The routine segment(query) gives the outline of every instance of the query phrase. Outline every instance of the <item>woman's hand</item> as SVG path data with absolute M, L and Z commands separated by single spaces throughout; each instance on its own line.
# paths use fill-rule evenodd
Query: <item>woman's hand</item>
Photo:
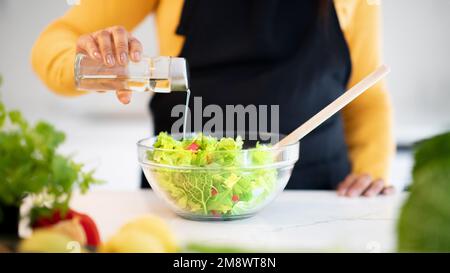
M 110 67 L 117 64 L 122 65 L 126 65 L 129 59 L 136 62 L 140 61 L 142 53 L 142 44 L 135 38 L 122 26 L 114 26 L 81 36 L 77 42 L 77 53 L 83 53 L 100 62 L 103 62 L 106 66 Z M 127 105 L 131 99 L 131 92 L 126 90 L 117 90 L 117 96 L 120 102 Z
M 384 181 L 380 179 L 374 180 L 368 175 L 363 175 L 349 174 L 344 181 L 339 184 L 337 188 L 337 192 L 339 196 L 353 197 L 360 196 L 370 197 L 375 196 L 380 194 L 385 195 L 389 195 L 394 193 L 394 188 L 391 186 L 386 186 Z

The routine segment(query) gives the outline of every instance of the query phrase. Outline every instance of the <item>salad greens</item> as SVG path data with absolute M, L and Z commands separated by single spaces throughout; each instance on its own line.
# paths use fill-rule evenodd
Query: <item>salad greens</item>
M 420 142 L 415 149 L 415 163 L 413 171 L 413 183 L 411 187 L 411 192 L 408 199 L 403 206 L 398 224 L 398 245 L 399 251 L 408 252 L 450 252 L 450 143 L 450 132 Z
M 153 178 L 158 187 L 163 191 L 183 210 L 194 214 L 218 216 L 226 216 L 246 214 L 261 205 L 275 190 L 277 179 L 277 172 L 275 168 L 262 168 L 261 166 L 273 163 L 273 154 L 263 145 L 257 144 L 255 148 L 248 150 L 248 156 L 244 156 L 243 150 L 243 142 L 240 137 L 219 139 L 201 134 L 180 141 L 163 132 L 158 135 L 154 145 L 155 150 L 148 152 L 147 159 L 152 162 L 172 166 L 170 167 L 160 167 L 151 169 L 143 168 L 147 175 Z M 176 166 L 193 167 L 182 169 Z

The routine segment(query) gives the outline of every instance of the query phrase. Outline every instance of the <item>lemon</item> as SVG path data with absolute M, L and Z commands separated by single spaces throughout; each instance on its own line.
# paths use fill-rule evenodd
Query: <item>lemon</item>
M 78 242 L 63 234 L 50 230 L 43 229 L 34 231 L 32 235 L 28 238 L 24 240 L 20 243 L 18 248 L 19 252 L 41 252 L 50 253 L 79 252 L 83 252 L 83 250 Z
M 160 241 L 164 247 L 165 252 L 177 252 L 178 248 L 175 237 L 167 224 L 160 218 L 156 216 L 150 215 L 144 215 L 133 220 L 124 225 L 121 229 L 121 231 L 139 231 L 145 234 L 151 235 L 160 240 Z
M 108 253 L 160 253 L 165 252 L 165 248 L 161 241 L 153 235 L 137 230 L 121 230 L 108 241 L 104 244 L 99 247 L 99 252 Z

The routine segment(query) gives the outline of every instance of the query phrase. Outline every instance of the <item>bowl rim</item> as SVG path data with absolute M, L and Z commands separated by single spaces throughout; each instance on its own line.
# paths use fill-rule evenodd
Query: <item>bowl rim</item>
M 267 164 L 257 165 L 226 166 L 217 166 L 213 165 L 203 166 L 181 165 L 171 165 L 142 160 L 140 157 L 140 152 L 138 152 L 139 158 L 138 157 L 141 167 L 148 167 L 161 168 L 177 170 L 186 170 L 184 171 L 193 170 L 211 171 L 218 170 L 226 171 L 237 170 L 251 170 L 271 168 L 280 168 L 294 165 L 299 159 L 299 154 L 297 154 L 296 158 L 288 160 L 288 159 Z M 176 150 L 160 148 L 155 148 L 149 145 L 142 143 L 147 141 L 156 139 L 157 135 L 149 137 L 140 140 L 136 143 L 139 150 L 142 149 L 145 151 L 152 151 L 173 152 Z M 278 147 L 267 147 L 262 151 L 267 151 L 276 154 L 280 152 L 292 149 L 298 152 L 300 147 L 300 141 L 296 141 L 296 142 Z M 213 151 L 214 154 L 226 153 L 235 151 L 244 154 L 249 153 L 257 148 L 248 148 L 248 149 L 217 151 Z M 197 134 L 200 132 L 190 132 L 189 135 Z M 281 133 L 276 135 L 284 136 Z M 272 135 L 276 133 L 268 133 Z M 181 134 L 173 134 L 180 136 Z M 190 152 L 187 149 L 186 152 Z
M 281 168 L 289 166 L 293 166 L 298 160 L 298 158 L 295 160 L 289 160 L 272 163 L 269 164 L 257 165 L 229 166 L 201 166 L 171 165 L 157 163 L 151 162 L 143 162 L 139 159 L 139 164 L 143 167 L 149 167 L 165 169 L 177 170 L 190 171 L 194 170 L 199 171 L 219 171 L 217 170 L 224 171 L 235 171 L 237 170 L 246 171 L 262 169 L 270 169 Z
M 153 136 L 147 137 L 139 140 L 136 144 L 139 148 L 144 148 L 155 151 L 175 151 L 171 149 L 159 148 L 155 148 L 149 145 L 144 144 L 142 143 L 150 140 L 155 139 L 159 136 L 155 135 Z M 301 141 L 297 141 L 292 143 L 276 147 L 272 146 L 266 147 L 265 146 L 264 151 L 280 151 L 286 149 L 290 147 L 299 146 L 300 142 Z M 214 151 L 214 153 L 224 153 L 236 151 L 239 152 L 246 152 L 251 151 L 257 149 L 255 148 L 250 148 L 246 149 L 233 150 L 219 151 Z M 263 132 L 263 133 L 282 136 L 286 136 L 283 134 L 271 133 Z M 203 133 L 201 132 L 189 132 L 191 133 L 186 133 L 189 135 Z M 178 134 L 172 134 L 175 135 L 181 136 L 184 134 L 180 133 L 176 133 Z M 212 136 L 209 134 L 204 134 L 207 136 Z

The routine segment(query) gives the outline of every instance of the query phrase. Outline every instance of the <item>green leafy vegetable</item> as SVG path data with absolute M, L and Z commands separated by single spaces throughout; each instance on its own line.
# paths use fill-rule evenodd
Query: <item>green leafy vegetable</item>
M 33 126 L 24 119 L 19 111 L 7 111 L 4 105 L 0 102 L 0 211 L 2 206 L 20 206 L 24 198 L 31 195 L 35 197 L 35 205 L 31 216 L 36 217 L 43 213 L 47 213 L 55 208 L 66 211 L 73 189 L 78 188 L 83 192 L 87 191 L 90 185 L 101 182 L 93 178 L 93 172 L 82 172 L 83 165 L 75 162 L 69 157 L 57 153 L 57 148 L 65 141 L 65 135 L 46 122 L 39 122 Z M 1 221 L 1 210 L 0 212 L 0 223 Z
M 184 247 L 183 251 L 187 253 L 250 253 L 265 252 L 269 252 L 266 250 L 262 251 L 259 249 L 260 250 L 254 249 L 247 249 L 238 247 L 219 245 L 212 245 L 197 243 L 189 243 Z
M 241 138 L 225 138 L 219 139 L 201 134 L 194 137 L 178 141 L 166 133 L 160 133 L 154 144 L 155 150 L 148 152 L 147 158 L 152 162 L 175 167 L 143 168 L 147 176 L 155 182 L 157 187 L 164 192 L 176 203 L 178 207 L 190 213 L 202 215 L 222 216 L 241 215 L 249 213 L 263 203 L 274 191 L 277 179 L 277 173 L 275 167 L 266 167 L 273 163 L 273 154 L 264 146 L 258 144 L 255 148 L 248 151 L 249 156 L 244 156 L 243 150 L 243 142 Z M 175 168 L 181 166 L 193 168 Z
M 446 133 L 421 142 L 417 146 L 415 152 L 415 163 L 413 171 L 413 182 L 410 195 L 402 209 L 398 225 L 398 245 L 399 251 L 410 252 L 450 252 L 450 138 L 450 133 Z

